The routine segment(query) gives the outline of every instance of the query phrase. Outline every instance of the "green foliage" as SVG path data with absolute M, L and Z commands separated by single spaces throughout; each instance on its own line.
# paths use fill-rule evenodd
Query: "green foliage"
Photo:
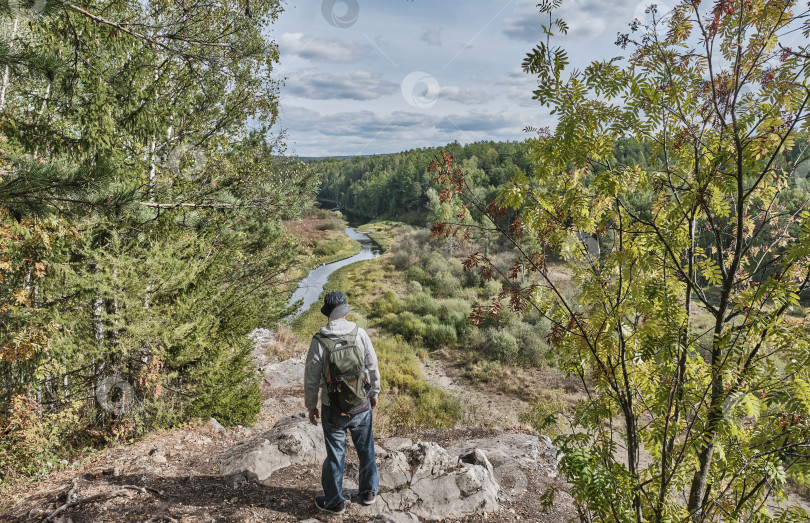
M 519 421 L 528 424 L 539 433 L 554 437 L 558 436 L 564 432 L 565 428 L 561 419 L 561 414 L 565 412 L 566 408 L 565 403 L 559 398 L 566 393 L 563 391 L 543 391 L 542 396 L 532 403 L 530 409 L 519 416 Z
M 329 263 L 350 257 L 360 252 L 361 246 L 359 242 L 349 239 L 346 235 L 341 235 L 333 239 L 313 242 L 313 253 L 317 259 L 316 263 L 320 265 Z
M 427 172 L 428 165 L 439 153 L 439 148 L 427 148 L 407 151 L 389 155 L 378 155 L 336 160 L 323 160 L 314 163 L 316 170 L 321 173 L 323 183 L 318 196 L 329 201 L 340 202 L 342 206 L 361 216 L 371 219 L 389 218 L 421 226 L 425 224 L 429 202 L 429 190 L 432 186 L 433 178 Z M 487 191 L 491 191 L 518 172 L 528 170 L 529 164 L 525 149 L 518 143 L 478 142 L 462 146 L 456 142 L 445 147 L 453 150 L 458 158 L 467 160 L 470 166 L 475 166 L 478 176 L 475 183 Z
M 455 328 L 451 325 L 447 325 L 439 323 L 429 323 L 426 327 L 423 337 L 426 345 L 430 348 L 437 349 L 443 346 L 456 343 L 458 339 Z
M 454 426 L 462 417 L 463 412 L 460 403 L 443 390 L 426 383 L 420 369 L 420 361 L 413 349 L 400 338 L 382 338 L 374 345 L 379 359 L 383 391 L 390 392 L 393 397 L 385 396 L 383 406 L 387 414 L 387 430 L 394 432 L 422 428 L 448 428 Z
M 371 315 L 374 317 L 384 317 L 390 314 L 397 315 L 403 310 L 404 305 L 395 292 L 391 290 L 386 290 L 382 297 L 374 301 L 371 305 Z
M 452 299 L 442 301 L 438 309 L 438 317 L 443 324 L 453 328 L 458 338 L 463 338 L 471 331 L 472 327 L 469 317 L 472 311 L 472 306 L 467 300 L 459 299 Z
M 419 293 L 408 296 L 406 307 L 408 311 L 420 316 L 436 316 L 439 309 L 438 303 L 433 299 L 429 293 L 423 291 Z
M 514 346 L 498 329 L 511 333 L 515 322 L 504 312 L 508 307 L 521 314 L 531 309 L 549 320 L 551 344 L 567 370 L 588 385 L 589 397 L 573 412 L 574 430 L 555 439 L 564 456 L 560 463 L 583 521 L 769 521 L 784 516 L 768 507 L 784 505 L 788 477 L 806 484 L 810 458 L 796 449 L 807 446 L 810 371 L 807 318 L 785 318 L 810 283 L 810 202 L 799 167 L 807 150 L 808 110 L 807 72 L 810 67 L 810 25 L 801 2 L 725 2 L 708 11 L 692 2 L 679 2 L 665 20 L 654 6 L 648 10 L 652 22 L 635 22 L 618 43 L 631 48 L 630 55 L 570 69 L 566 50 L 551 41 L 568 26 L 553 13 L 562 3 L 555 0 L 538 4 L 547 17 L 543 42 L 530 52 L 523 65 L 539 81 L 533 97 L 558 117 L 556 128 L 539 130 L 527 145 L 533 169 L 513 175 L 487 207 L 475 192 L 478 173 L 466 163 L 445 157 L 430 168 L 449 196 L 441 205 L 476 208 L 483 218 L 442 219 L 431 228 L 435 234 L 463 240 L 465 226 L 477 230 L 483 222 L 515 246 L 516 263 L 504 273 L 502 261 L 488 253 L 470 255 L 466 264 L 483 275 L 505 274 L 503 289 L 487 307 L 477 307 L 472 314 L 483 329 L 476 335 L 509 357 Z M 798 31 L 805 37 L 799 44 L 784 41 Z M 565 260 L 565 271 L 550 263 L 556 256 Z M 548 406 L 540 406 L 537 418 L 547 419 Z
M 476 336 L 471 341 L 471 345 L 479 352 L 491 358 L 506 363 L 515 363 L 517 359 L 519 349 L 516 338 L 507 331 L 490 327 L 476 332 Z
M 387 252 L 391 249 L 393 242 L 397 235 L 406 230 L 408 227 L 401 223 L 383 220 L 371 222 L 358 227 L 357 230 L 368 234 L 381 248 L 383 252 Z
M 462 283 L 448 271 L 439 271 L 433 278 L 433 287 L 435 288 L 437 296 L 449 298 L 458 295 L 462 289 Z
M 384 325 L 390 332 L 401 335 L 409 342 L 419 345 L 423 344 L 428 325 L 425 320 L 431 322 L 430 318 L 424 318 L 417 315 L 410 311 L 405 311 L 397 315 L 390 315 L 384 319 Z
M 272 71 L 278 56 L 276 45 L 263 33 L 281 11 L 279 1 L 251 1 L 251 17 L 238 4 L 191 1 L 181 3 L 126 3 L 105 1 L 83 6 L 47 1 L 40 16 L 16 21 L 8 9 L 0 8 L 0 68 L 9 72 L 0 79 L 0 277 L 0 457 L 3 482 L 32 475 L 85 448 L 137 437 L 154 428 L 212 415 L 226 423 L 252 423 L 261 405 L 259 390 L 250 363 L 251 344 L 246 335 L 259 325 L 270 325 L 286 315 L 282 275 L 289 269 L 298 250 L 281 225 L 281 219 L 297 219 L 311 207 L 317 180 L 304 163 L 283 157 L 283 145 L 266 131 L 275 121 L 277 84 Z M 134 392 L 134 402 L 106 411 L 95 400 L 94 391 L 105 378 L 120 379 Z

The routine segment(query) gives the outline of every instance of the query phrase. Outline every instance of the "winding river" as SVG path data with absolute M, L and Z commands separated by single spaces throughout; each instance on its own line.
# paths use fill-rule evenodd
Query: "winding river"
M 343 230 L 350 239 L 358 241 L 361 245 L 361 251 L 355 255 L 339 261 L 321 266 L 311 271 L 305 278 L 300 281 L 297 289 L 291 297 L 288 303 L 291 305 L 297 301 L 303 299 L 303 304 L 296 316 L 308 310 L 312 304 L 318 302 L 325 285 L 333 272 L 343 267 L 359 261 L 371 260 L 381 255 L 380 246 L 366 234 L 358 231 L 351 226 Z

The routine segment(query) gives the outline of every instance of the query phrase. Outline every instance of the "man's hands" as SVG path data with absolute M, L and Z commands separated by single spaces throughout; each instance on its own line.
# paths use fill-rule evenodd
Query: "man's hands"
M 319 417 L 319 411 L 316 407 L 315 409 L 309 411 L 309 420 L 311 424 L 316 425 L 318 424 Z M 378 397 L 369 398 L 369 402 L 372 409 L 376 408 L 378 401 Z

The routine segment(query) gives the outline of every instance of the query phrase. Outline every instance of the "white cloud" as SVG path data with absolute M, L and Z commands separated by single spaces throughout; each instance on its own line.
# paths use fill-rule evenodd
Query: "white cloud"
M 491 111 L 474 111 L 470 113 L 457 113 L 446 115 L 435 115 L 419 112 L 396 111 L 384 114 L 366 110 L 328 114 L 322 114 L 307 108 L 288 105 L 281 113 L 281 127 L 287 126 L 296 139 L 294 149 L 317 150 L 319 155 L 325 154 L 348 155 L 399 151 L 412 147 L 443 145 L 457 140 L 463 143 L 481 140 L 512 140 L 524 138 L 522 128 L 535 122 L 520 114 Z
M 457 115 L 449 115 L 441 118 L 437 123 L 437 128 L 451 132 L 455 131 L 466 132 L 477 131 L 494 132 L 507 130 L 520 131 L 522 127 L 526 123 L 523 117 L 516 114 L 501 113 L 497 113 L 486 111 L 473 111 L 473 112 Z
M 568 37 L 575 39 L 594 39 L 614 31 L 626 31 L 629 24 L 633 19 L 640 0 L 571 0 L 562 4 L 561 8 L 553 13 L 553 18 L 561 18 L 569 24 Z M 541 25 L 549 26 L 549 14 L 539 12 L 536 0 L 521 0 L 515 7 L 515 17 L 506 19 L 503 31 L 505 35 L 512 39 L 534 43 L 539 42 L 543 37 Z M 560 33 L 554 28 L 553 32 Z
M 351 41 L 344 41 L 331 38 L 320 38 L 316 36 L 308 36 L 303 33 L 285 33 L 277 40 L 282 59 L 288 56 L 295 56 L 313 61 L 335 63 L 333 62 L 345 63 L 356 62 L 369 55 L 371 50 L 369 45 L 361 45 Z
M 282 94 L 317 100 L 345 99 L 365 101 L 373 100 L 399 91 L 399 85 L 383 79 L 381 73 L 362 71 L 350 71 L 333 73 L 305 72 L 289 75 L 282 90 Z
M 421 40 L 429 45 L 434 46 L 441 46 L 442 44 L 441 39 L 442 27 L 438 26 L 433 26 L 429 27 L 424 27 L 422 37 L 421 35 Z
M 440 100 L 452 101 L 467 105 L 480 105 L 491 101 L 491 96 L 486 93 L 483 89 L 477 88 L 462 88 L 454 86 L 448 86 L 440 88 L 439 97 Z

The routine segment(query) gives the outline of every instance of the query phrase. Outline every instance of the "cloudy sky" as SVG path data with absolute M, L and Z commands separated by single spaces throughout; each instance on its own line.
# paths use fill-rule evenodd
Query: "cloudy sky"
M 546 19 L 536 9 L 537 0 L 287 0 L 285 12 L 269 31 L 279 44 L 281 60 L 276 73 L 286 81 L 281 91 L 281 127 L 286 130 L 290 152 L 303 156 L 354 155 L 395 152 L 414 148 L 447 144 L 455 140 L 465 143 L 481 140 L 518 140 L 526 137 L 522 130 L 527 125 L 541 127 L 554 123 L 545 110 L 530 98 L 535 82 L 519 68 L 524 56 L 541 40 L 541 24 Z M 570 24 L 569 34 L 561 41 L 569 50 L 573 66 L 585 66 L 590 60 L 622 55 L 622 50 L 614 45 L 618 31 L 627 32 L 628 24 L 635 16 L 643 19 L 648 0 L 566 0 L 559 14 Z

